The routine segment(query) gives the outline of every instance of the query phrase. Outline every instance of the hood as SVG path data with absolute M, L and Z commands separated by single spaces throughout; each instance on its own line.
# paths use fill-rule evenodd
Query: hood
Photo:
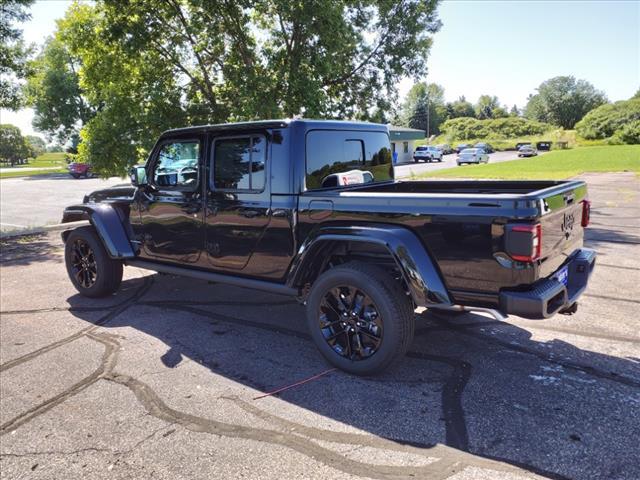
M 119 202 L 132 202 L 136 188 L 129 184 L 120 184 L 111 187 L 95 191 L 89 194 L 84 197 L 83 203 L 89 203 L 112 202 L 118 201 Z

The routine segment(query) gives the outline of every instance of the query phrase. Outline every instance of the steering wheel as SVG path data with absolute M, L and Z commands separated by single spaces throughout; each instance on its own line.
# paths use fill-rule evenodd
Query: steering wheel
M 185 184 L 195 182 L 197 178 L 197 171 L 198 171 L 196 167 L 188 166 L 184 167 L 179 170 L 179 177 L 182 178 Z M 187 178 L 184 176 L 189 174 L 194 174 L 192 178 Z

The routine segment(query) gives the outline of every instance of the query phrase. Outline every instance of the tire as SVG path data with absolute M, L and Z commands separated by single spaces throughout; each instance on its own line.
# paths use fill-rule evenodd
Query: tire
M 80 174 L 74 173 L 69 174 L 75 179 L 76 179 L 80 178 Z
M 93 227 L 80 227 L 70 233 L 65 243 L 65 262 L 68 275 L 73 285 L 81 295 L 92 298 L 102 297 L 112 294 L 119 288 L 123 273 L 123 265 L 121 261 L 110 259 L 101 241 L 97 236 Z
M 307 322 L 312 339 L 323 356 L 330 364 L 347 372 L 358 375 L 372 375 L 380 373 L 406 353 L 413 339 L 415 324 L 413 303 L 396 280 L 379 267 L 359 262 L 351 262 L 325 271 L 313 285 L 306 302 Z M 358 298 L 361 306 L 359 315 L 352 313 L 357 310 Z

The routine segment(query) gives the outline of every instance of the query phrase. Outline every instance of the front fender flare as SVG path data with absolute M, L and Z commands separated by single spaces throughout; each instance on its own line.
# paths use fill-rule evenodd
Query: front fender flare
M 451 306 L 452 302 L 436 264 L 432 259 L 424 246 L 413 232 L 406 228 L 395 226 L 331 226 L 320 228 L 311 233 L 299 250 L 289 274 L 287 282 L 288 286 L 297 287 L 302 286 L 302 279 L 307 268 L 313 261 L 314 255 L 322 253 L 322 247 L 328 242 L 366 242 L 384 246 L 392 257 L 401 272 L 416 306 Z
M 116 208 L 107 204 L 90 204 L 73 205 L 64 209 L 62 223 L 67 223 L 82 220 L 87 220 L 92 224 L 101 240 L 109 256 L 115 259 L 131 259 L 136 257 L 135 251 L 127 234 L 125 226 Z M 65 231 L 62 238 L 66 240 Z

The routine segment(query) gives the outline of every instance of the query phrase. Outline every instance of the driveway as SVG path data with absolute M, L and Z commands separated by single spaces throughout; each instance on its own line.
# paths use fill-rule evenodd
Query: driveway
M 67 281 L 58 234 L 3 241 L 1 257 L 0 326 L 0 477 L 4 479 L 108 479 L 315 478 L 436 479 L 441 480 L 553 478 L 637 480 L 640 476 L 640 340 L 638 318 L 640 273 L 639 182 L 633 174 L 588 175 L 593 204 L 593 220 L 586 243 L 600 254 L 592 282 L 575 315 L 534 322 L 511 316 L 504 324 L 474 313 L 454 317 L 417 310 L 417 335 L 406 359 L 380 377 L 360 378 L 330 369 L 314 348 L 305 329 L 303 307 L 285 297 L 127 268 L 120 292 L 100 301 L 79 297 Z M 284 387 L 281 393 L 263 396 Z
M 96 178 L 90 179 L 74 179 L 67 174 L 53 174 L 27 177 L 10 178 L 0 180 L 0 232 L 5 233 L 14 230 L 21 230 L 59 223 L 62 218 L 62 212 L 65 207 L 74 203 L 81 203 L 85 194 L 97 189 L 104 188 L 129 181 L 115 177 L 104 180 Z
M 402 178 L 409 177 L 412 175 L 418 175 L 448 168 L 465 168 L 463 167 L 458 167 L 456 162 L 457 154 L 453 154 L 445 155 L 442 162 L 424 163 L 415 163 L 401 164 L 395 167 L 396 178 Z M 517 160 L 522 159 L 517 156 L 517 151 L 502 151 L 489 154 L 489 163 L 498 163 L 506 161 Z M 539 152 L 540 156 L 548 152 Z

